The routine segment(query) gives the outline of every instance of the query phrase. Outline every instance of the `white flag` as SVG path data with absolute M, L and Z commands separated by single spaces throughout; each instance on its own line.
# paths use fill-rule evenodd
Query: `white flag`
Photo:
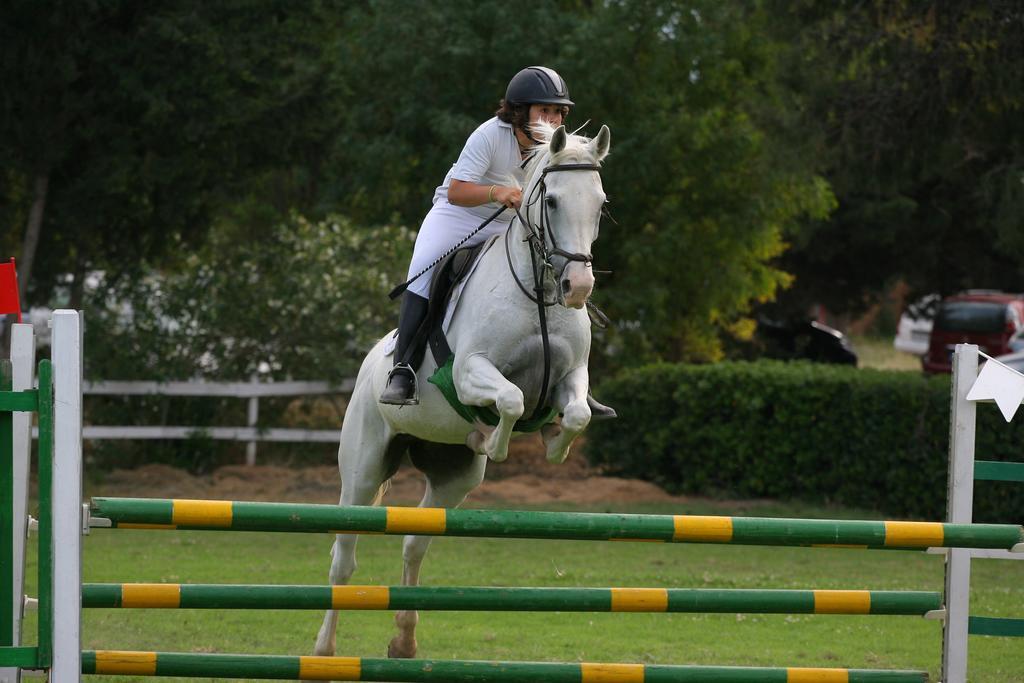
M 1024 375 L 994 360 L 988 360 L 983 367 L 967 396 L 967 400 L 974 401 L 993 399 L 998 406 L 1007 422 L 1010 422 L 1024 398 Z

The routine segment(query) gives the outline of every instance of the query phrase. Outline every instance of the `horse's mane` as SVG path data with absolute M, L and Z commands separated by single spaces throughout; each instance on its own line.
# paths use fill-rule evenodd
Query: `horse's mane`
M 569 163 L 588 163 L 600 165 L 600 160 L 596 158 L 590 145 L 591 138 L 575 133 L 568 133 L 565 147 L 558 154 L 551 155 L 547 153 L 547 148 L 557 128 L 549 123 L 541 120 L 530 124 L 530 131 L 534 139 L 538 141 L 533 147 L 534 152 L 524 169 L 528 181 L 542 162 L 546 165 Z

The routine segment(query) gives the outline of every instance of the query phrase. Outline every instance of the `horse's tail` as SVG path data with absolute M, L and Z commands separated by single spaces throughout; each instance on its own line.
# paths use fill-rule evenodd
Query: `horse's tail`
M 379 506 L 389 487 L 395 472 L 385 465 L 390 459 L 388 454 L 394 438 L 380 413 L 373 380 L 380 364 L 384 359 L 382 346 L 386 340 L 382 339 L 367 355 L 361 364 L 342 424 L 339 446 L 338 459 L 342 487 L 341 504 Z M 346 496 L 347 487 L 352 487 Z M 368 479 L 378 476 L 382 479 Z M 376 489 L 370 487 L 376 484 Z

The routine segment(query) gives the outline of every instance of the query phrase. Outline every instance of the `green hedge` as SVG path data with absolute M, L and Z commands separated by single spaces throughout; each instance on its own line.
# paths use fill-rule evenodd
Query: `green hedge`
M 760 361 L 752 363 L 733 362 L 710 365 L 651 365 L 625 372 L 600 385 L 599 398 L 618 409 L 620 419 L 591 425 L 586 452 L 591 462 L 607 469 L 608 473 L 650 480 L 675 493 L 717 496 L 795 499 L 871 509 L 892 516 L 939 520 L 945 518 L 949 427 L 950 377 L 925 377 L 915 373 L 882 371 L 797 362 Z M 1024 415 L 1007 425 L 994 405 L 981 405 L 978 411 L 976 456 L 980 459 L 1024 461 Z M 1024 483 L 977 482 L 975 492 L 975 521 L 1024 522 Z

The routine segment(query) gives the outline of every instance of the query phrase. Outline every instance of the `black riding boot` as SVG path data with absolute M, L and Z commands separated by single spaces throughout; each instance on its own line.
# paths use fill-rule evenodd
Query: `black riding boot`
M 403 295 L 398 328 L 398 338 L 394 354 L 394 367 L 388 377 L 387 384 L 379 399 L 380 403 L 394 405 L 418 405 L 418 397 L 415 370 L 409 363 L 410 346 L 428 311 L 428 300 L 407 290 Z

